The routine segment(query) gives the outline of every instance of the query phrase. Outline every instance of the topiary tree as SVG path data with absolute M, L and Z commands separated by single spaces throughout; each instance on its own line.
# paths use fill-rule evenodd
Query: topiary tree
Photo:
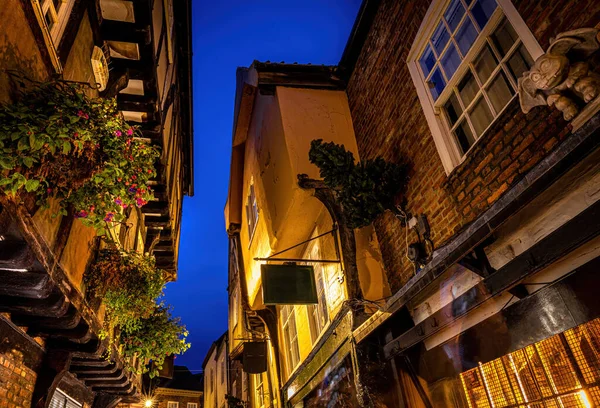
M 325 143 L 322 139 L 312 140 L 308 159 L 320 169 L 320 175 L 323 179 L 326 186 L 332 190 L 343 209 L 350 228 L 359 228 L 370 224 L 381 214 L 387 210 L 396 211 L 396 198 L 404 189 L 408 180 L 406 165 L 388 162 L 380 157 L 374 159 L 356 163 L 353 154 L 347 151 L 343 145 L 339 145 L 332 142 Z

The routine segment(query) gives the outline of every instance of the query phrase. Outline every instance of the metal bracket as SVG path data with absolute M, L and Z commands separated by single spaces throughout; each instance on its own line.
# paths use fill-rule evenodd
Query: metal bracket
M 273 254 L 270 256 L 265 258 L 257 257 L 254 258 L 255 261 L 268 261 L 293 262 L 316 263 L 341 263 L 339 252 L 337 236 L 337 232 L 338 228 L 337 224 L 334 224 L 334 228 L 329 231 L 312 238 L 310 238 L 297 244 L 278 252 Z M 334 237 L 336 253 L 338 259 L 312 259 L 290 258 L 272 258 L 283 253 L 291 250 L 312 241 L 323 237 L 330 234 Z

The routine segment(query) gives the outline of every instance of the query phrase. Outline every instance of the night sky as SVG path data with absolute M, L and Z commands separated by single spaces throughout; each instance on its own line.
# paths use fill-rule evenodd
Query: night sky
M 238 66 L 248 66 L 255 60 L 276 62 L 326 64 L 334 65 L 338 63 L 355 19 L 361 0 L 193 0 L 193 14 L 194 150 L 195 195 L 184 199 L 182 229 L 179 256 L 178 282 L 167 284 L 166 300 L 174 306 L 174 314 L 180 316 L 190 332 L 191 350 L 176 359 L 176 364 L 185 365 L 192 370 L 201 370 L 202 362 L 209 347 L 227 328 L 227 254 L 228 244 L 223 215 L 228 185 L 235 85 L 235 71 Z

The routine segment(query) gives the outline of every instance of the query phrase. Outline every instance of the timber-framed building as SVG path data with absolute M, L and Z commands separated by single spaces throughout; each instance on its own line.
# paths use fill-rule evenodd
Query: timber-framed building
M 119 238 L 124 248 L 153 253 L 159 267 L 169 272 L 171 281 L 176 278 L 183 195 L 193 195 L 191 60 L 191 2 L 166 0 L 7 0 L 0 9 L 0 101 L 10 103 L 16 86 L 7 72 L 16 72 L 30 79 L 41 81 L 56 77 L 69 81 L 88 83 L 94 96 L 117 98 L 118 108 L 129 122 L 140 127 L 143 137 L 161 148 L 161 156 L 157 163 L 157 176 L 151 182 L 157 198 L 142 209 L 133 208 L 127 213 L 129 229 L 121 231 Z M 113 407 L 119 402 L 138 402 L 141 395 L 141 376 L 125 369 L 124 360 L 99 337 L 103 313 L 99 306 L 90 304 L 85 297 L 83 277 L 95 258 L 99 246 L 94 231 L 73 218 L 73 214 L 52 218 L 54 205 L 48 210 L 41 210 L 28 201 L 17 203 L 2 197 L 0 208 L 0 330 L 3 340 L 0 352 L 0 406 L 19 407 L 75 406 L 96 407 Z

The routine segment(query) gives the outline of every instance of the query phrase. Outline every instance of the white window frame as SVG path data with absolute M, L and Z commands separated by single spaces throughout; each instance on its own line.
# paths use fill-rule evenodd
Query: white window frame
M 447 7 L 451 0 L 434 0 L 430 6 L 423 20 L 413 43 L 407 59 L 409 72 L 413 81 L 436 147 L 447 175 L 464 160 L 468 153 L 462 155 L 440 109 L 435 107 L 435 103 L 425 82 L 419 63 L 419 59 Z M 460 65 L 446 85 L 445 89 L 438 98 L 438 104 L 445 103 L 449 95 L 449 89 L 462 78 L 468 68 L 468 64 L 473 61 L 476 56 L 484 45 L 487 37 L 502 19 L 505 16 L 516 32 L 519 38 L 535 62 L 544 52 L 524 21 L 510 0 L 496 0 L 498 6 L 484 28 L 476 39 Z M 483 137 L 480 136 L 471 148 Z
M 167 406 L 167 408 L 178 408 L 179 406 L 179 402 L 173 401 L 168 401 Z
M 290 376 L 300 364 L 301 358 L 300 353 L 300 349 L 298 341 L 298 334 L 296 314 L 296 307 L 293 305 L 284 305 L 281 310 L 281 328 L 286 347 L 285 348 L 286 351 L 285 356 L 287 372 L 288 376 Z M 292 356 L 293 350 L 292 345 L 295 341 L 296 349 L 298 352 L 297 361 L 293 362 L 294 356 Z M 283 312 L 284 308 L 288 317 L 284 319 Z M 292 332 L 290 323 L 293 318 L 293 334 Z M 289 328 L 289 337 L 286 333 L 286 327 Z
M 264 382 L 263 375 L 261 372 L 260 374 L 256 374 L 255 397 L 258 403 L 256 404 L 256 408 L 264 408 L 265 406 L 265 399 Z
M 65 392 L 58 388 L 57 387 L 52 396 L 49 406 L 51 408 L 58 407 L 62 408 L 66 408 L 83 407 L 83 404 L 79 402 L 70 396 Z
M 327 283 L 326 274 L 323 265 L 324 264 L 314 264 L 315 280 L 317 287 L 317 292 L 318 304 L 314 305 L 308 305 L 307 310 L 309 322 L 309 328 L 311 335 L 312 344 L 314 345 L 320 337 L 323 331 L 329 322 L 329 312 L 327 298 Z M 310 259 L 320 259 L 319 245 L 314 245 L 314 246 L 308 257 Z M 320 317 L 321 313 L 324 313 L 322 325 Z M 318 332 L 312 332 L 316 329 L 312 326 L 317 326 L 316 328 Z M 319 288 L 319 280 L 322 282 Z
M 39 0 L 44 18 L 44 22 L 50 33 L 53 42 L 57 47 L 63 35 L 72 10 L 75 0 L 58 0 L 58 2 L 62 4 L 57 13 L 53 0 Z M 52 28 L 48 27 L 45 18 L 45 14 L 49 12 L 55 24 Z
M 246 209 L 247 222 L 249 241 L 249 245 L 251 245 L 258 224 L 259 216 L 260 211 L 258 206 L 256 194 L 256 190 L 253 182 L 251 182 L 249 186 L 245 207 Z
M 198 403 L 196 403 L 188 402 L 187 404 L 187 408 L 198 408 Z

